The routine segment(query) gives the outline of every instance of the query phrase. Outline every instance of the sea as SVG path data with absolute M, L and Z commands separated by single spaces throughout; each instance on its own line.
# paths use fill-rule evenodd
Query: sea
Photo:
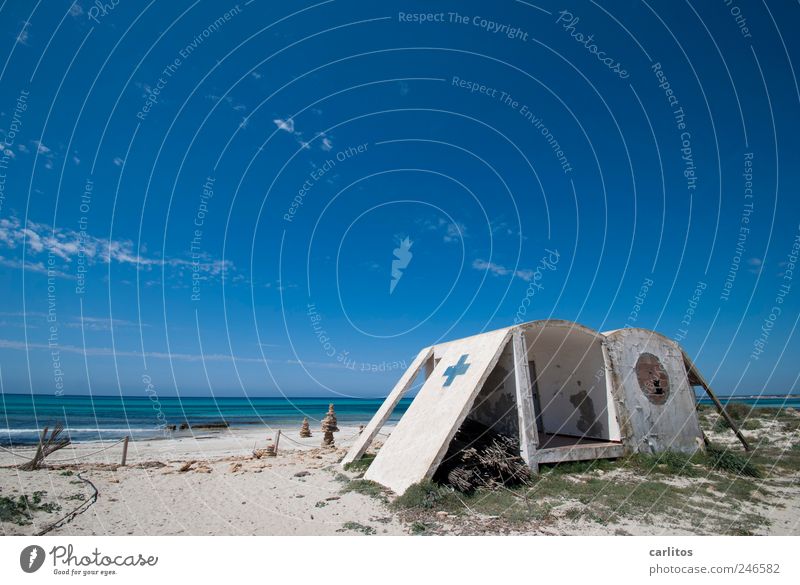
M 183 423 L 193 426 L 225 423 L 231 428 L 245 428 L 257 425 L 276 428 L 299 425 L 304 417 L 308 418 L 312 428 L 316 428 L 333 402 L 339 425 L 367 424 L 384 400 L 374 399 L 307 397 L 301 398 L 267 397 L 240 398 L 236 397 L 162 397 L 157 402 L 147 397 L 123 396 L 0 394 L 0 446 L 35 444 L 42 429 L 60 422 L 73 442 L 117 440 L 129 435 L 134 441 L 177 437 L 195 432 L 178 430 Z M 759 408 L 800 408 L 800 395 L 784 396 L 753 396 L 719 397 L 722 402 L 740 403 Z M 401 400 L 388 421 L 397 422 L 411 402 L 409 398 Z M 706 397 L 697 397 L 700 404 L 712 404 Z M 176 431 L 168 430 L 171 425 L 175 425 Z
M 333 402 L 339 426 L 367 424 L 384 400 L 331 397 L 323 398 L 306 397 L 302 398 L 267 397 L 242 398 L 228 397 L 161 397 L 157 402 L 145 396 L 113 396 L 0 394 L 0 445 L 28 445 L 37 443 L 41 429 L 60 423 L 73 442 L 117 440 L 129 435 L 134 441 L 177 437 L 190 434 L 194 431 L 179 431 L 180 426 L 185 423 L 192 427 L 225 423 L 231 428 L 246 428 L 256 425 L 279 428 L 294 425 L 299 427 L 304 417 L 308 417 L 312 430 L 317 427 Z M 411 398 L 400 401 L 390 417 L 389 422 L 398 420 L 410 404 Z M 170 425 L 175 425 L 178 429 L 170 431 Z

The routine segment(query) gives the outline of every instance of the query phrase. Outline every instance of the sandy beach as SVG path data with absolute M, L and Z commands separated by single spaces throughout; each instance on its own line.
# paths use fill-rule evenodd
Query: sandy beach
M 123 446 L 117 445 L 100 453 L 94 453 L 103 446 L 92 442 L 75 444 L 53 455 L 49 468 L 27 473 L 9 466 L 16 458 L 0 450 L 0 489 L 5 496 L 45 490 L 48 501 L 59 504 L 61 511 L 53 513 L 37 513 L 29 526 L 2 522 L 3 534 L 34 534 L 93 496 L 93 487 L 77 478 L 77 474 L 91 482 L 100 494 L 96 502 L 69 523 L 53 530 L 52 534 L 100 535 L 105 534 L 140 535 L 183 534 L 195 535 L 231 534 L 325 535 L 360 531 L 356 525 L 373 527 L 379 534 L 402 534 L 407 531 L 376 499 L 353 492 L 342 493 L 343 482 L 347 481 L 337 464 L 358 431 L 356 427 L 340 427 L 336 449 L 319 448 L 322 434 L 317 431 L 312 438 L 301 439 L 297 430 L 284 429 L 277 457 L 256 459 L 252 455 L 254 444 L 261 448 L 269 444 L 274 432 L 250 429 L 199 434 L 194 437 L 136 442 L 130 443 L 126 467 L 119 466 Z M 34 453 L 32 447 L 14 451 L 26 455 Z M 189 461 L 195 461 L 186 471 L 180 471 Z M 76 457 L 79 463 L 65 461 Z
M 338 464 L 359 430 L 345 425 L 336 435 L 336 448 L 320 448 L 322 433 L 301 440 L 298 429 L 283 429 L 277 457 L 253 457 L 253 446 L 263 448 L 271 443 L 275 429 L 251 428 L 208 432 L 182 438 L 131 442 L 126 467 L 119 466 L 123 446 L 117 444 L 103 451 L 100 443 L 77 443 L 52 455 L 45 469 L 26 473 L 13 466 L 22 460 L 0 450 L 0 495 L 10 498 L 41 492 L 42 509 L 36 508 L 29 523 L 0 522 L 3 534 L 36 534 L 46 530 L 53 535 L 211 535 L 468 534 L 797 534 L 800 529 L 800 477 L 796 425 L 800 416 L 792 410 L 779 418 L 764 416 L 756 429 L 747 432 L 767 477 L 761 479 L 734 477 L 692 465 L 693 473 L 656 466 L 643 471 L 642 462 L 619 461 L 575 466 L 568 472 L 545 473 L 527 492 L 525 505 L 489 493 L 467 499 L 451 495 L 408 511 L 392 505 L 394 496 L 360 479 L 364 468 L 344 472 Z M 713 442 L 739 450 L 730 431 L 715 428 L 716 414 L 706 410 L 701 418 Z M 53 523 L 78 507 L 86 508 L 70 521 L 48 530 Z M 376 442 L 377 449 L 393 427 L 386 426 Z M 33 448 L 17 448 L 14 452 L 29 457 Z M 768 469 L 770 460 L 779 464 Z

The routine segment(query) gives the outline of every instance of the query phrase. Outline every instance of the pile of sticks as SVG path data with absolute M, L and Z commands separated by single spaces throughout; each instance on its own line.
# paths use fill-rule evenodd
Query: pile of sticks
M 481 487 L 493 488 L 501 486 L 508 487 L 528 483 L 530 476 L 530 470 L 519 455 L 519 444 L 515 439 L 498 433 L 483 424 L 467 419 L 454 437 L 442 464 L 437 472 L 435 479 L 446 484 L 463 493 L 470 493 Z

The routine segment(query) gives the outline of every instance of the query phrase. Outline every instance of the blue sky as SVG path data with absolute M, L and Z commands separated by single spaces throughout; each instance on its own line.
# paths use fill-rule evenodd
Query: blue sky
M 104 9 L 85 0 L 38 3 L 11 0 L 0 3 L 0 136 L 4 151 L 0 172 L 0 365 L 4 392 L 143 393 L 148 379 L 161 395 L 384 395 L 421 346 L 513 324 L 525 306 L 525 320 L 553 317 L 574 320 L 600 330 L 639 325 L 679 339 L 721 394 L 797 391 L 799 291 L 791 270 L 800 231 L 797 166 L 800 95 L 793 67 L 799 51 L 791 32 L 800 14 L 790 3 L 570 2 L 286 2 L 122 2 Z M 394 251 L 404 259 L 392 289 Z

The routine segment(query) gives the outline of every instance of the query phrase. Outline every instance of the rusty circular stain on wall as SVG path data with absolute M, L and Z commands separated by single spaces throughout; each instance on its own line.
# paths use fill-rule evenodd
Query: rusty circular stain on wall
M 657 356 L 649 353 L 644 353 L 640 355 L 635 368 L 639 385 L 642 391 L 653 404 L 664 404 L 668 397 L 670 389 L 669 378 L 666 371 L 663 367 Z

